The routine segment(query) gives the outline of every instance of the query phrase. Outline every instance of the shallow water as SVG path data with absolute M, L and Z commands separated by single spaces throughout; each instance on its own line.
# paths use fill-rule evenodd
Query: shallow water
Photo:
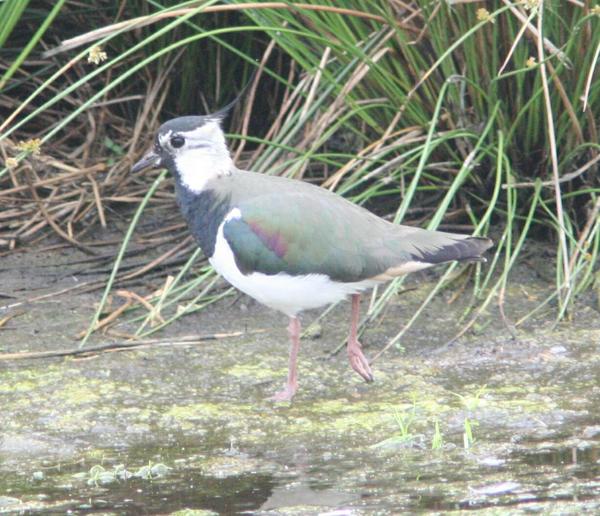
M 166 330 L 165 337 L 247 329 L 245 335 L 196 345 L 167 346 L 100 354 L 93 357 L 0 362 L 0 513 L 149 514 L 239 514 L 392 514 L 421 511 L 452 512 L 575 514 L 600 512 L 600 323 L 593 299 L 581 301 L 573 322 L 551 330 L 550 319 L 542 317 L 512 340 L 492 308 L 480 330 L 451 346 L 442 346 L 455 331 L 461 302 L 447 305 L 451 293 L 439 297 L 403 342 L 404 350 L 391 350 L 374 365 L 376 381 L 367 386 L 351 371 L 344 355 L 326 358 L 346 333 L 348 307 L 339 307 L 324 321 L 322 338 L 304 341 L 300 361 L 300 391 L 293 403 L 276 405 L 265 399 L 283 384 L 287 365 L 285 319 L 243 298 L 235 304 L 229 299 Z M 0 353 L 76 346 L 73 336 L 86 326 L 98 294 L 68 295 L 29 305 L 0 332 Z M 422 289 L 402 295 L 380 323 L 372 325 L 363 339 L 368 357 L 382 347 L 427 293 L 429 276 L 421 276 Z M 29 293 L 55 290 L 73 281 L 65 271 L 60 276 L 31 262 L 21 277 L 22 258 L 0 271 L 3 292 L 23 296 L 17 289 L 27 277 Z M 525 269 L 506 306 L 509 317 L 523 313 L 530 298 L 542 295 L 546 287 Z

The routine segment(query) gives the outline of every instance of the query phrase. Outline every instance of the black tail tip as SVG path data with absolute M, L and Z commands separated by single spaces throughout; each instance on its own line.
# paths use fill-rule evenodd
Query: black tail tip
M 476 254 L 481 254 L 483 253 L 494 245 L 494 242 L 490 238 L 486 237 L 469 237 L 466 241 L 470 243 L 475 245 L 476 250 Z M 480 258 L 484 261 L 483 257 L 479 257 L 475 256 L 474 259 Z

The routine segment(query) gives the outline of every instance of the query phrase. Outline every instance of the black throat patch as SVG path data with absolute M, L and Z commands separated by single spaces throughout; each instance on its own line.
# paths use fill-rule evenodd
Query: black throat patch
M 191 192 L 183 187 L 176 180 L 176 196 L 177 202 L 184 217 L 193 236 L 200 246 L 205 255 L 209 258 L 214 254 L 217 234 L 219 227 L 226 215 L 231 209 L 231 204 L 229 196 L 224 197 L 220 196 L 213 190 L 209 190 L 203 191 L 199 194 Z

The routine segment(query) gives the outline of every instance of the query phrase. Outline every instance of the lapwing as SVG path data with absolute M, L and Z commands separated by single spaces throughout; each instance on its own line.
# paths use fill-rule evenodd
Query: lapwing
M 399 276 L 450 261 L 483 261 L 482 253 L 492 245 L 491 239 L 428 230 L 391 223 L 334 193 L 306 182 L 238 169 L 232 160 L 222 128 L 223 110 L 213 115 L 177 117 L 164 123 L 159 129 L 152 148 L 132 168 L 133 172 L 148 168 L 165 167 L 174 177 L 177 202 L 193 236 L 216 271 L 235 287 L 259 302 L 288 316 L 291 346 L 287 381 L 284 389 L 273 396 L 276 401 L 292 400 L 298 388 L 297 359 L 299 350 L 301 325 L 298 316 L 302 311 L 321 307 L 351 297 L 351 316 L 347 350 L 351 367 L 367 382 L 373 381 L 373 372 L 357 338 L 361 292 Z

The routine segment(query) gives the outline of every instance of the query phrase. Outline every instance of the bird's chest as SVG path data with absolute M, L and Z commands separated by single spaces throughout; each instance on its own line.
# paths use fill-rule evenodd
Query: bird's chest
M 191 233 L 207 257 L 212 257 L 215 251 L 215 246 L 218 229 L 230 207 L 229 196 L 221 196 L 212 190 L 207 190 L 197 194 L 190 192 L 184 188 L 176 187 L 176 198 L 182 214 L 187 222 Z

